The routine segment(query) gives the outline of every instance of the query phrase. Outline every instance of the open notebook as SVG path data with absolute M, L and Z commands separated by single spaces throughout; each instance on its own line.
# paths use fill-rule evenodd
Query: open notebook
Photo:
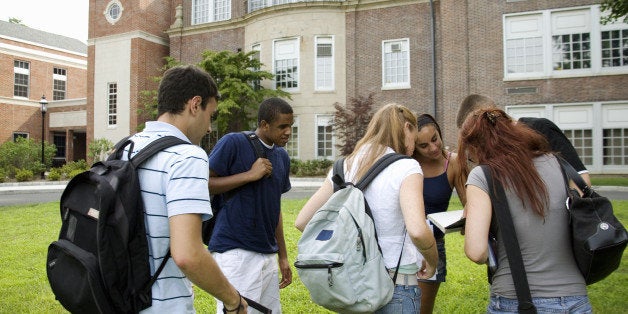
M 462 217 L 463 213 L 463 210 L 452 210 L 454 211 L 449 211 L 434 213 L 427 215 L 428 220 L 435 226 L 440 229 L 444 233 L 448 233 L 461 230 L 465 223 L 465 218 Z

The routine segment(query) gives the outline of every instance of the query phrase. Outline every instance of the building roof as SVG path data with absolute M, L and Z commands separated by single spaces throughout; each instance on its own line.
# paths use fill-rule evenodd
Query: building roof
M 22 25 L 4 21 L 0 21 L 0 36 L 7 36 L 44 45 L 58 48 L 82 54 L 87 54 L 87 45 L 80 40 L 56 34 L 35 29 Z

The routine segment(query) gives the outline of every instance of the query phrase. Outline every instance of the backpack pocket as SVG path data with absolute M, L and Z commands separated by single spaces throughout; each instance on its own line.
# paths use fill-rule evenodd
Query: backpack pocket
M 108 313 L 113 312 L 110 306 L 104 290 L 103 282 L 98 269 L 97 259 L 95 255 L 78 247 L 68 240 L 61 239 L 52 243 L 48 249 L 47 264 L 46 268 L 49 282 L 57 300 L 69 311 L 73 313 Z
M 326 254 L 326 256 L 303 254 L 299 254 L 295 263 L 295 267 L 301 280 L 310 292 L 310 296 L 314 302 L 329 309 L 338 311 L 344 309 L 349 305 L 356 303 L 357 299 L 355 291 L 354 282 L 345 268 L 349 267 L 343 263 L 339 254 Z

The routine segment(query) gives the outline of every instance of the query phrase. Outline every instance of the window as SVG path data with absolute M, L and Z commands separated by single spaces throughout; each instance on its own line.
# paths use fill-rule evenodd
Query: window
M 30 63 L 25 61 L 14 60 L 14 96 L 28 98 L 29 96 L 29 91 Z
M 333 115 L 320 115 L 316 117 L 316 157 L 318 158 L 333 159 L 333 149 L 334 145 L 333 136 Z
M 384 41 L 382 45 L 382 88 L 410 88 L 409 47 L 409 39 L 400 39 L 398 40 Z
M 610 73 L 628 73 L 628 37 L 628 24 L 619 21 L 608 25 L 600 25 L 600 17 L 599 6 L 591 6 L 586 8 L 572 9 L 548 10 L 532 13 L 505 15 L 504 20 L 504 74 L 506 79 L 522 79 L 546 77 L 562 77 L 592 75 Z
M 53 142 L 56 147 L 56 152 L 54 157 L 57 158 L 65 158 L 66 156 L 66 133 L 56 132 L 53 135 Z
M 117 125 L 117 83 L 108 83 L 108 124 L 109 126 L 113 126 Z
M 299 87 L 299 46 L 298 39 L 289 39 L 287 40 L 279 40 L 274 42 L 274 68 L 276 88 L 295 90 Z
M 315 79 L 316 85 L 314 89 L 328 91 L 334 89 L 334 78 L 333 71 L 334 67 L 333 58 L 333 38 L 329 35 L 324 37 L 316 37 L 316 50 Z
M 29 133 L 23 132 L 13 132 L 13 142 L 16 142 L 18 138 L 22 138 L 27 139 L 29 138 Z
M 585 165 L 589 165 L 593 164 L 593 144 L 592 129 L 574 129 L 572 130 L 563 130 L 563 131 L 574 147 L 579 155 L 581 160 Z
M 294 117 L 294 124 L 293 122 L 290 138 L 285 147 L 287 151 L 290 158 L 299 158 L 299 149 L 298 151 L 299 143 L 299 132 L 298 134 L 299 128 L 299 121 L 298 117 Z
M 211 22 L 229 20 L 231 17 L 231 0 L 192 0 L 192 25 L 207 23 Z
M 108 3 L 108 4 L 106 9 L 104 13 L 107 20 L 112 25 L 119 21 L 124 10 L 119 0 L 113 0 Z
M 56 66 L 53 70 L 53 100 L 64 100 L 66 97 L 66 84 L 67 80 L 66 69 L 56 68 Z
M 602 26 L 601 39 L 602 67 L 606 68 L 628 66 L 628 27 L 623 23 L 616 22 L 610 25 L 606 25 Z M 623 29 L 621 29 L 622 24 L 623 24 Z
M 603 129 L 603 165 L 628 165 L 628 128 L 612 128 L 612 129 Z

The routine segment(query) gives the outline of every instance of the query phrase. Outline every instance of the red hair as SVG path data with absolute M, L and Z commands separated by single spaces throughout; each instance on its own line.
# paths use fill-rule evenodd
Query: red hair
M 548 193 L 545 185 L 534 165 L 533 158 L 550 153 L 550 148 L 548 142 L 542 135 L 522 124 L 514 122 L 510 116 L 500 109 L 494 108 L 485 108 L 474 111 L 465 121 L 460 132 L 458 148 L 458 162 L 462 169 L 467 169 L 466 163 L 469 158 L 469 153 L 475 158 L 474 162 L 488 166 L 494 179 L 507 189 L 511 190 L 522 200 L 525 207 L 530 206 L 539 216 L 544 216 L 544 210 L 548 201 Z M 463 180 L 468 176 L 467 170 Z

